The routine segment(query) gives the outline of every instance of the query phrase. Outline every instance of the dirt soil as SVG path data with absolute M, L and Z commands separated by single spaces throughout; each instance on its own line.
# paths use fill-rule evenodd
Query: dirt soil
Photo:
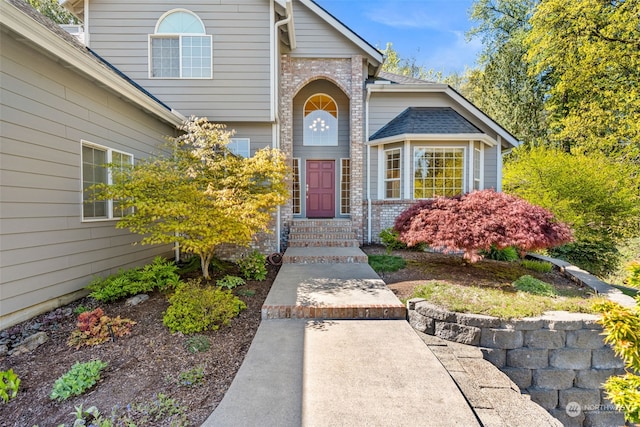
M 162 322 L 163 312 L 168 308 L 167 295 L 159 292 L 152 293 L 148 300 L 136 306 L 126 306 L 124 300 L 109 304 L 100 303 L 88 297 L 46 315 L 42 315 L 4 331 L 0 337 L 11 346 L 25 332 L 45 331 L 49 337 L 48 341 L 30 353 L 0 357 L 0 371 L 11 369 L 20 377 L 21 383 L 17 397 L 4 404 L 0 399 L 0 426 L 45 427 L 64 425 L 71 426 L 75 422 L 74 408 L 82 404 L 84 409 L 95 405 L 102 414 L 109 415 L 114 407 L 125 408 L 129 405 L 153 402 L 159 392 L 173 399 L 186 408 L 187 425 L 200 426 L 220 402 L 231 383 L 243 360 L 260 323 L 262 305 L 277 273 L 277 267 L 270 266 L 266 281 L 250 281 L 233 292 L 255 290 L 254 296 L 239 296 L 248 306 L 230 325 L 204 334 L 211 343 L 209 351 L 192 353 L 186 349 L 187 336 L 180 333 L 171 334 Z M 80 304 L 92 309 L 100 306 L 107 316 L 129 318 L 137 322 L 130 335 L 97 346 L 76 348 L 67 346 L 67 339 L 76 326 L 77 317 L 73 312 Z M 68 371 L 75 362 L 85 362 L 98 359 L 108 363 L 99 383 L 86 394 L 61 402 L 53 401 L 49 398 L 55 380 Z M 180 385 L 179 373 L 199 367 L 204 369 L 204 381 L 194 386 Z M 157 426 L 170 425 L 170 419 L 152 420 L 136 424 Z
M 461 256 L 438 253 L 420 252 L 405 250 L 397 250 L 389 254 L 403 257 L 407 262 L 407 267 L 395 272 L 378 273 L 392 291 L 401 299 L 406 299 L 411 296 L 415 287 L 429 281 L 434 281 L 469 286 L 480 286 L 498 288 L 505 288 L 518 278 L 524 275 L 530 275 L 553 285 L 558 289 L 570 291 L 578 296 L 587 296 L 590 290 L 577 284 L 561 275 L 559 271 L 554 270 L 549 273 L 539 273 L 528 270 L 516 263 L 487 260 L 483 260 L 474 264 L 467 263 Z M 363 246 L 363 251 L 368 254 L 386 254 L 386 249 L 381 245 Z

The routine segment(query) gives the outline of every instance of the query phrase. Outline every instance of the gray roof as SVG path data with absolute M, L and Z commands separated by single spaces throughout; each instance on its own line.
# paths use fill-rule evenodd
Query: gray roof
M 482 134 L 483 132 L 450 107 L 409 107 L 371 136 L 370 140 L 381 139 L 406 134 L 466 134 L 477 133 Z
M 384 71 L 380 71 L 377 76 L 379 80 L 385 80 L 397 84 L 433 84 L 436 82 L 429 81 L 407 76 L 391 73 Z

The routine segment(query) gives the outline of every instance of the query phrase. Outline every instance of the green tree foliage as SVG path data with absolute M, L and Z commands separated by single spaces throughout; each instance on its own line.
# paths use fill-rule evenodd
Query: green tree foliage
M 605 382 L 604 387 L 608 398 L 619 410 L 624 411 L 626 420 L 632 423 L 640 423 L 640 377 L 635 373 L 640 372 L 640 300 L 636 299 L 636 306 L 627 308 L 612 302 L 599 303 L 594 307 L 603 314 L 599 322 L 603 325 L 605 336 L 604 341 L 610 344 L 616 354 L 624 361 L 627 372 L 620 376 L 611 377 Z
M 60 6 L 57 0 L 28 0 L 32 7 L 58 24 L 79 24 L 77 18 Z
M 532 63 L 531 73 L 549 81 L 548 99 L 545 105 L 548 113 L 554 142 L 573 151 L 602 152 L 612 157 L 632 162 L 640 162 L 640 27 L 638 23 L 640 12 L 640 1 L 612 1 L 590 0 L 575 1 L 555 0 L 541 0 L 531 20 L 531 30 L 527 36 L 528 58 Z
M 178 242 L 183 252 L 196 254 L 200 257 L 203 276 L 209 280 L 209 266 L 217 246 L 226 243 L 247 246 L 258 231 L 265 231 L 275 209 L 287 200 L 286 177 L 288 169 L 285 163 L 283 154 L 278 150 L 266 148 L 257 152 L 250 159 L 234 155 L 227 148 L 231 134 L 223 125 L 211 123 L 204 119 L 192 117 L 182 125 L 183 135 L 171 139 L 167 150 L 158 156 L 138 161 L 135 166 L 123 169 L 112 167 L 113 184 L 96 186 L 98 198 L 119 200 L 124 210 L 134 209 L 117 223 L 117 228 L 128 228 L 133 232 L 143 235 L 142 244 L 163 244 Z
M 525 143 L 539 143 L 546 135 L 544 108 L 544 89 L 541 79 L 528 73 L 529 63 L 526 58 L 527 48 L 523 40 L 530 28 L 528 20 L 538 0 L 478 0 L 472 5 L 470 17 L 477 25 L 466 35 L 470 38 L 479 37 L 485 46 L 478 59 L 480 69 L 468 70 L 465 81 L 461 87 L 461 92 L 491 117 Z
M 593 273 L 602 275 L 616 267 L 616 244 L 638 233 L 640 221 L 640 198 L 637 191 L 637 183 L 630 170 L 632 166 L 614 161 L 601 154 L 570 154 L 558 149 L 539 147 L 530 149 L 522 148 L 515 150 L 511 158 L 505 165 L 503 175 L 503 187 L 506 192 L 517 195 L 532 203 L 552 211 L 558 219 L 571 225 L 574 229 L 576 242 L 558 253 Z
M 427 81 L 442 83 L 457 87 L 461 85 L 462 77 L 457 74 L 446 75 L 441 71 L 436 71 L 433 69 L 428 69 L 421 65 L 417 64 L 417 59 L 414 57 L 402 58 L 394 48 L 392 43 L 388 42 L 385 49 L 381 50 L 385 58 L 384 62 L 382 66 L 382 70 L 391 73 Z

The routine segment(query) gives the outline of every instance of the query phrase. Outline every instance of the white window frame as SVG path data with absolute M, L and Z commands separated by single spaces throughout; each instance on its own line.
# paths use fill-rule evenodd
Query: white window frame
M 153 34 L 148 34 L 148 73 L 150 79 L 160 79 L 201 80 L 213 78 L 213 42 L 212 35 L 207 35 L 204 24 L 198 15 L 188 9 L 173 9 L 163 14 L 158 20 Z M 183 76 L 184 71 L 183 66 L 183 37 L 198 37 L 207 38 L 209 41 L 210 52 L 209 53 L 209 76 L 189 76 L 187 77 Z M 152 46 L 152 40 L 161 38 L 178 39 L 178 46 L 179 52 L 178 56 L 179 64 L 179 76 L 154 76 Z M 157 32 L 161 22 L 170 15 L 177 12 L 183 12 L 194 16 L 200 22 L 206 33 L 159 33 Z
M 235 155 L 247 158 L 251 157 L 251 149 L 250 138 L 230 138 L 230 142 L 226 147 Z M 246 148 L 240 151 L 238 148 L 240 144 L 246 144 Z M 246 155 L 242 154 L 246 152 Z
M 383 199 L 388 200 L 400 200 L 402 197 L 402 177 L 403 173 L 402 164 L 402 150 L 399 146 L 395 148 L 385 149 L 383 152 L 383 162 L 384 166 L 383 171 Z M 387 178 L 388 164 L 388 156 L 394 151 L 398 153 L 398 159 L 399 163 L 398 172 L 398 178 Z M 398 181 L 398 197 L 387 197 L 387 183 Z
M 429 199 L 432 197 L 420 198 L 415 197 L 415 178 L 416 164 L 415 166 L 416 151 L 420 149 L 427 149 L 462 150 L 462 173 L 461 177 L 462 183 L 461 194 L 464 194 L 468 192 L 468 179 L 467 181 L 469 167 L 468 162 L 469 162 L 468 153 L 468 147 L 461 145 L 415 145 L 412 150 L 411 173 L 410 175 L 411 179 L 411 198 L 415 200 L 422 200 Z
M 300 167 L 301 165 L 301 158 L 292 158 L 292 191 L 291 195 L 292 199 L 292 211 L 293 215 L 302 215 L 302 184 Z M 297 171 L 298 190 L 297 199 L 298 200 L 297 207 L 298 211 L 296 213 L 296 204 L 293 202 L 296 198 L 296 193 L 293 187 L 295 180 L 295 175 Z
M 135 160 L 133 154 L 111 148 L 84 140 L 81 140 L 80 161 L 81 165 L 80 172 L 80 185 L 81 193 L 80 197 L 81 201 L 81 217 L 82 222 L 93 222 L 119 220 L 123 217 L 119 216 L 115 216 L 113 211 L 114 209 L 114 201 L 110 199 L 106 201 L 106 216 L 94 217 L 85 217 L 84 212 L 85 197 L 84 184 L 84 157 L 83 148 L 87 147 L 105 152 L 106 156 L 106 163 L 112 163 L 113 153 L 118 153 L 130 157 L 132 165 Z M 112 185 L 112 173 L 110 168 L 106 168 L 107 172 L 107 184 Z
M 484 160 L 484 144 L 479 141 L 473 141 L 473 148 L 472 171 L 472 183 L 471 190 L 484 190 L 484 170 L 483 166 Z
M 352 163 L 350 158 L 341 158 L 340 161 L 340 212 L 341 215 L 350 215 L 351 201 L 351 171 Z M 346 193 L 347 192 L 349 197 L 345 197 L 345 191 L 343 188 L 345 181 L 344 179 L 346 176 L 348 180 Z M 345 162 L 348 162 L 349 174 L 345 175 L 344 170 Z M 343 201 L 347 199 L 348 206 L 348 210 L 342 209 L 344 208 Z

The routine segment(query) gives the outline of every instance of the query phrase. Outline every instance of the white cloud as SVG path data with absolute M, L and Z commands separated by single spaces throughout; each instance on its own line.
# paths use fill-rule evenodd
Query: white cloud
M 438 30 L 443 28 L 447 21 L 446 17 L 439 14 L 434 6 L 433 2 L 399 1 L 383 1 L 379 2 L 372 2 L 364 13 L 367 18 L 372 21 L 386 26 L 401 29 L 433 29 Z

